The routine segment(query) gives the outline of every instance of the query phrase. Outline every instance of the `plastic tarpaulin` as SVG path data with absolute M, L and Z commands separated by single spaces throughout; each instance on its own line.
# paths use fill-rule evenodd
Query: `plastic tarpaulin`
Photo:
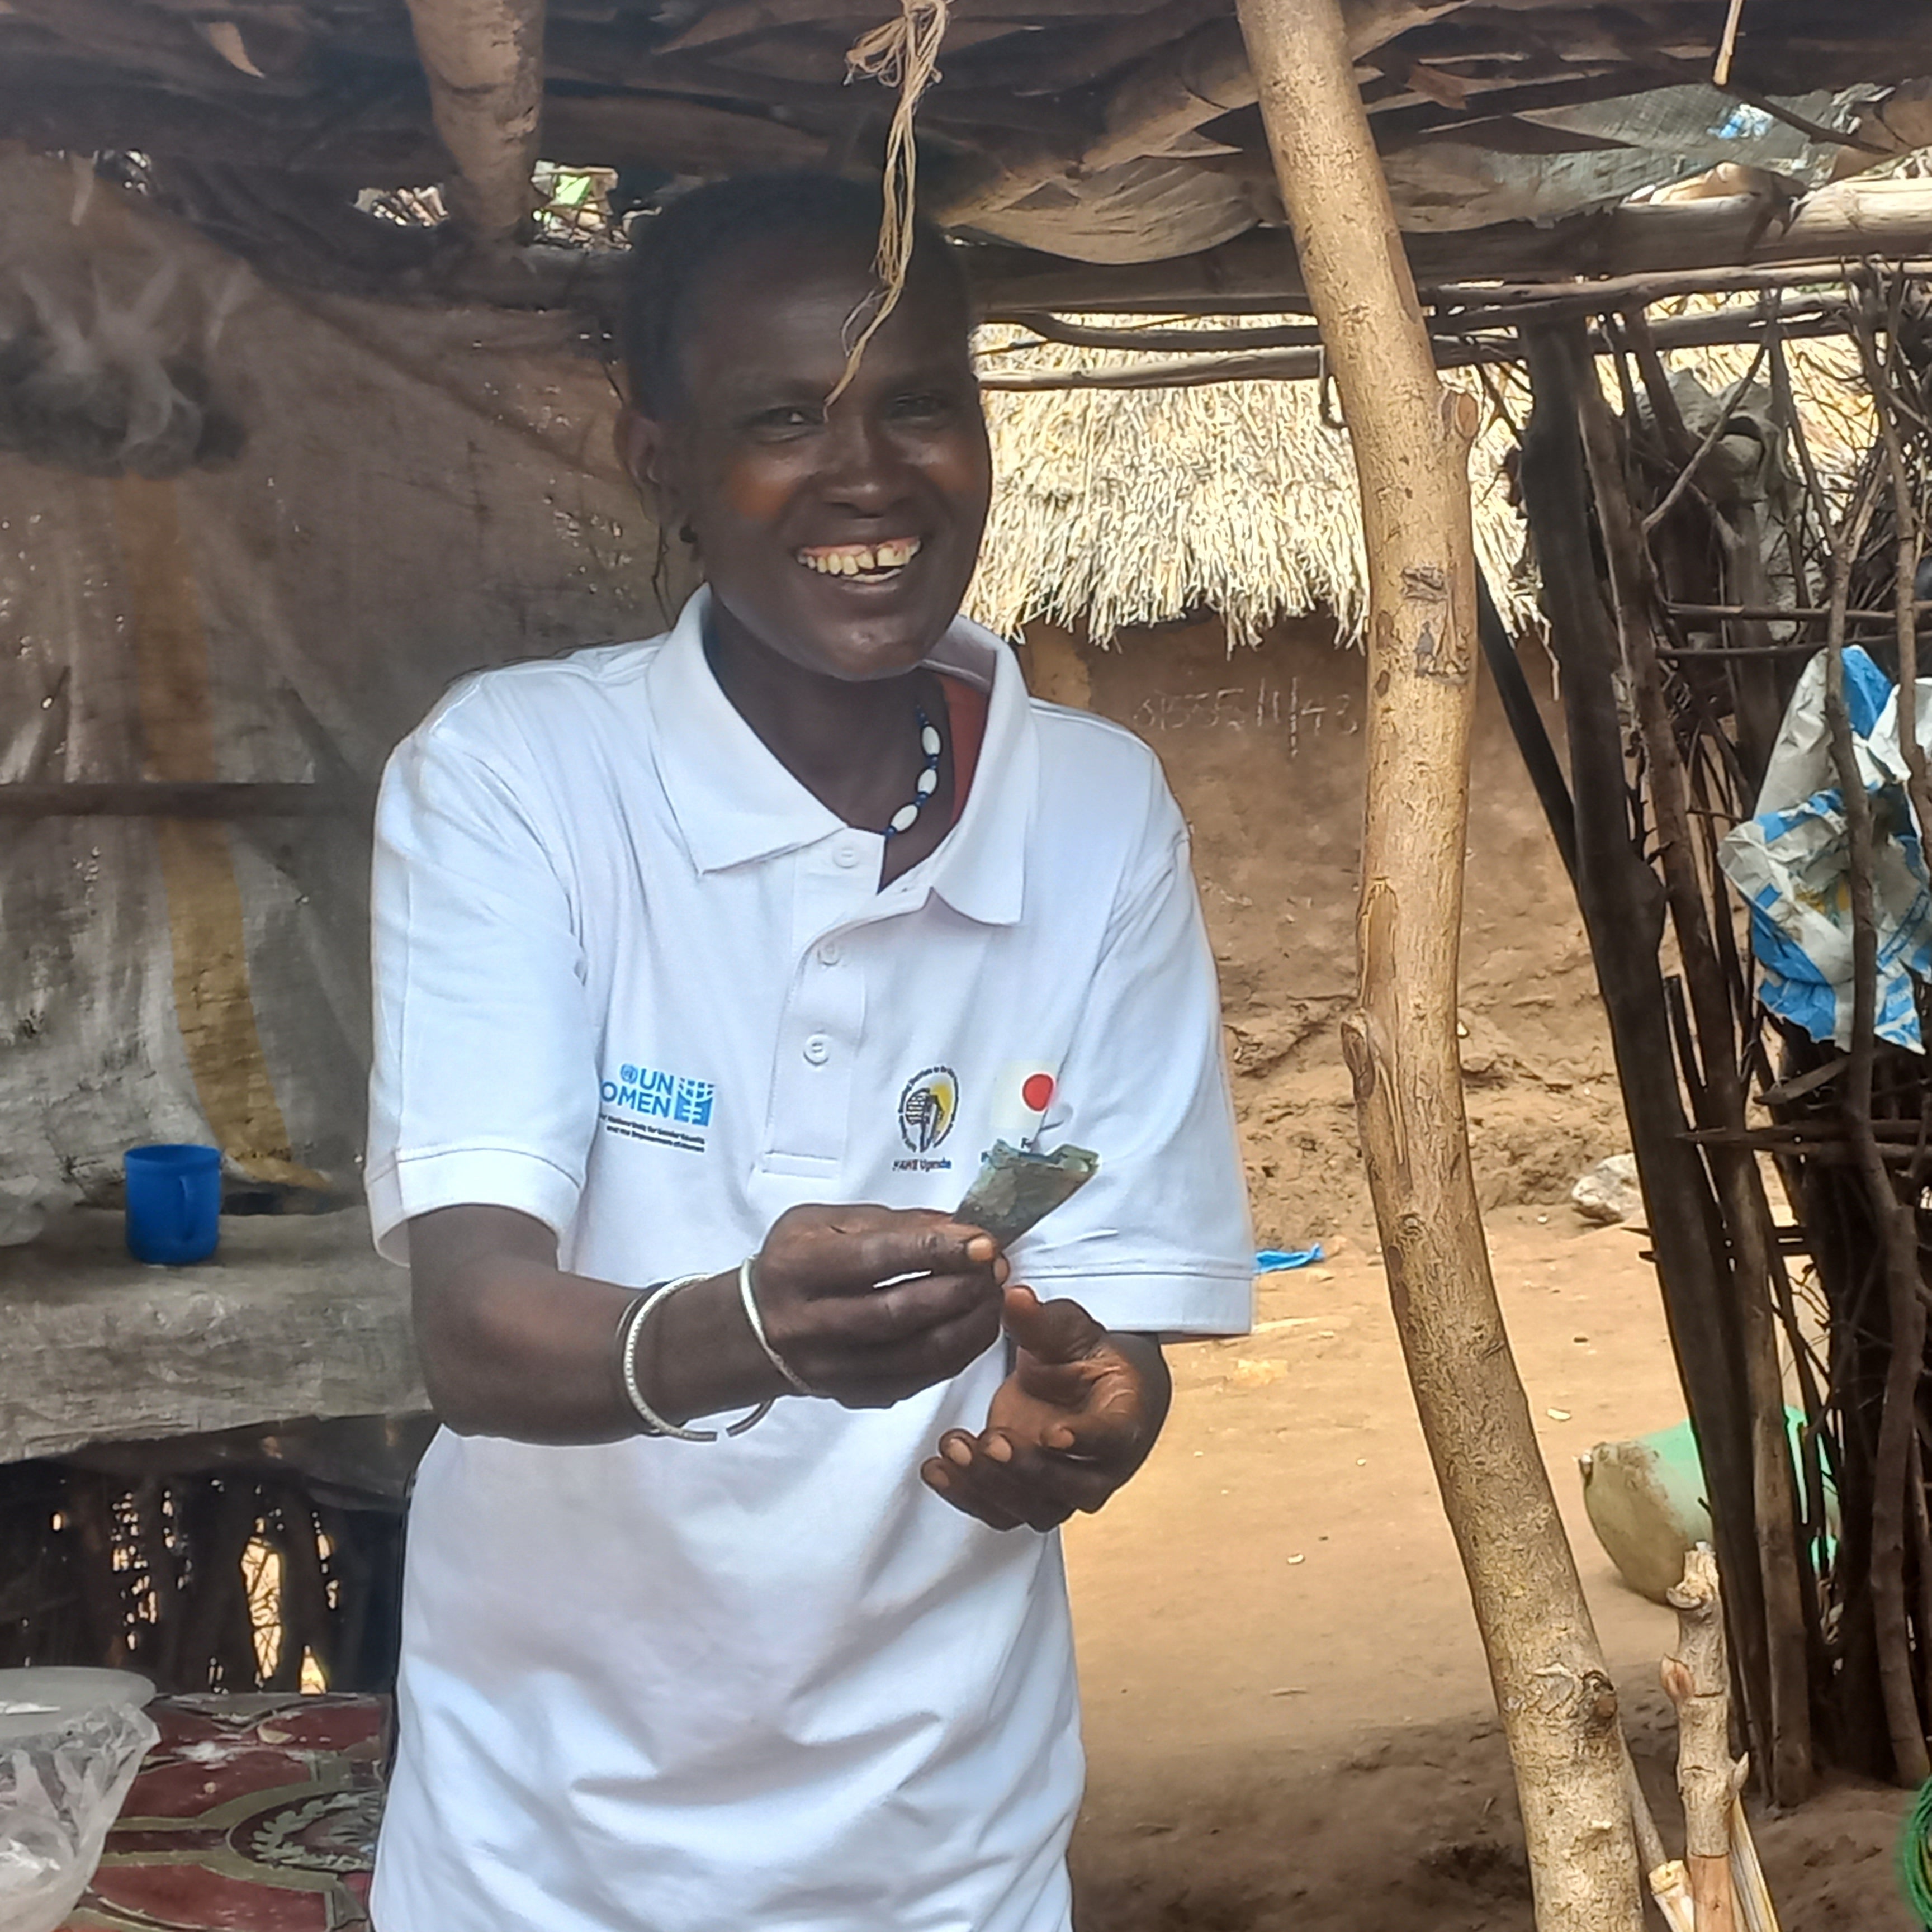
M 208 1140 L 225 1149 L 231 1177 L 344 1195 L 358 1191 L 367 1050 L 366 890 L 369 804 L 386 753 L 456 675 L 484 665 L 652 632 L 660 626 L 651 580 L 658 543 L 610 452 L 610 391 L 598 362 L 561 319 L 382 306 L 268 290 L 211 244 L 126 194 L 44 159 L 0 157 L 0 445 L 26 436 L 6 352 L 38 331 L 100 388 L 101 411 L 170 436 L 158 370 L 198 369 L 232 429 L 219 467 L 194 463 L 171 475 L 104 474 L 99 443 L 0 454 L 0 782 L 219 780 L 313 783 L 327 808 L 296 817 L 0 816 L 0 1175 L 10 1192 L 111 1199 L 124 1148 L 142 1140 Z
M 1850 1046 L 1853 1003 L 1849 830 L 1842 791 L 1835 782 L 1824 708 L 1826 659 L 1822 652 L 1809 661 L 1790 700 L 1753 817 L 1728 833 L 1719 850 L 1722 868 L 1750 906 L 1762 998 L 1767 1006 L 1817 1039 Z M 1912 1051 L 1923 1051 L 1913 984 L 1932 972 L 1932 903 L 1921 837 L 1906 799 L 1894 686 L 1861 648 L 1844 651 L 1846 708 L 1874 820 L 1874 902 L 1878 941 L 1876 1030 L 1880 1038 Z M 1918 731 L 1922 741 L 1932 740 L 1932 679 L 1918 681 Z
M 1699 82 L 1572 107 L 1531 110 L 1459 137 L 1448 128 L 1382 157 L 1399 226 L 1405 232 L 1462 230 L 1515 220 L 1549 224 L 1732 162 L 1816 183 L 1843 149 L 1812 139 L 1773 113 Z M 1256 176 L 1235 164 L 1219 170 L 1186 152 L 1154 152 L 1097 170 L 1047 181 L 1013 205 L 975 217 L 980 232 L 1064 256 L 1096 262 L 1148 261 L 1210 248 L 1264 221 L 1285 219 L 1270 176 Z M 1777 102 L 1808 121 L 1838 126 L 1852 119 L 1855 97 L 1819 92 Z

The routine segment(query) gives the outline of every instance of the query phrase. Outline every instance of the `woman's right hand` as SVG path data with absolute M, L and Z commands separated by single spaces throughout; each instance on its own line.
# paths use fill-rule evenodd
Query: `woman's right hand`
M 958 1374 L 998 1340 L 1007 1261 L 991 1236 L 938 1211 L 856 1205 L 805 1205 L 788 1210 L 773 1225 L 752 1264 L 752 1283 L 768 1340 L 785 1363 L 813 1391 L 854 1408 L 886 1407 Z
M 540 1220 L 501 1206 L 460 1205 L 418 1215 L 409 1222 L 416 1322 L 426 1380 L 438 1416 L 455 1432 L 556 1445 L 617 1441 L 640 1432 L 620 1372 L 618 1336 L 632 1332 L 639 1384 L 658 1416 L 676 1425 L 738 1412 L 789 1392 L 754 1339 L 742 1307 L 736 1266 L 668 1298 L 634 1332 L 624 1328 L 636 1306 L 637 1290 L 558 1270 L 556 1234 Z M 884 1407 L 957 1374 L 998 1339 L 1006 1262 L 989 1235 L 937 1212 L 860 1206 L 802 1206 L 779 1217 L 754 1262 L 753 1280 L 769 1340 L 812 1389 L 852 1408 Z

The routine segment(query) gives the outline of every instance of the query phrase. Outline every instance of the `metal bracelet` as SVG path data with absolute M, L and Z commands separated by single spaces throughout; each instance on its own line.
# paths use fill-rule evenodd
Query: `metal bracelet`
M 644 1424 L 646 1436 L 694 1442 L 715 1442 L 722 1432 L 714 1430 L 694 1430 L 670 1424 L 657 1414 L 644 1397 L 639 1382 L 637 1364 L 638 1342 L 646 1320 L 653 1310 L 677 1292 L 709 1277 L 696 1274 L 655 1285 L 645 1291 L 626 1316 L 620 1334 L 620 1357 L 622 1383 L 627 1400 Z M 774 1403 L 768 1400 L 721 1433 L 734 1438 L 748 1430 L 769 1413 Z
M 740 1300 L 753 1336 L 770 1364 L 795 1393 L 803 1396 L 818 1396 L 820 1394 L 799 1376 L 772 1344 L 767 1335 L 756 1297 L 752 1274 L 755 1256 L 748 1256 L 741 1264 L 738 1274 Z

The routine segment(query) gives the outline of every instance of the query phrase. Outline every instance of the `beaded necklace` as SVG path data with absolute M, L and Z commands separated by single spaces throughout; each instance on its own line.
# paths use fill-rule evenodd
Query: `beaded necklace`
M 917 822 L 922 808 L 936 792 L 944 741 L 922 706 L 914 707 L 925 763 L 916 782 L 914 797 L 893 814 L 883 835 L 886 840 L 910 831 Z

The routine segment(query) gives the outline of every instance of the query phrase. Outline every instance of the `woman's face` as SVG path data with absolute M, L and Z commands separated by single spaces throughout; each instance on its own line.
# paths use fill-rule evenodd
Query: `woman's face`
M 720 628 L 734 626 L 770 650 L 807 669 L 851 681 L 902 675 L 926 657 L 957 613 L 976 565 L 991 492 L 988 439 L 958 302 L 942 275 L 915 273 L 896 308 L 871 341 L 850 384 L 828 410 L 825 401 L 846 366 L 850 320 L 877 290 L 866 250 L 806 236 L 794 243 L 743 249 L 712 266 L 692 291 L 681 333 L 682 406 L 674 422 L 634 423 L 630 455 L 640 479 L 654 484 L 697 538 Z

